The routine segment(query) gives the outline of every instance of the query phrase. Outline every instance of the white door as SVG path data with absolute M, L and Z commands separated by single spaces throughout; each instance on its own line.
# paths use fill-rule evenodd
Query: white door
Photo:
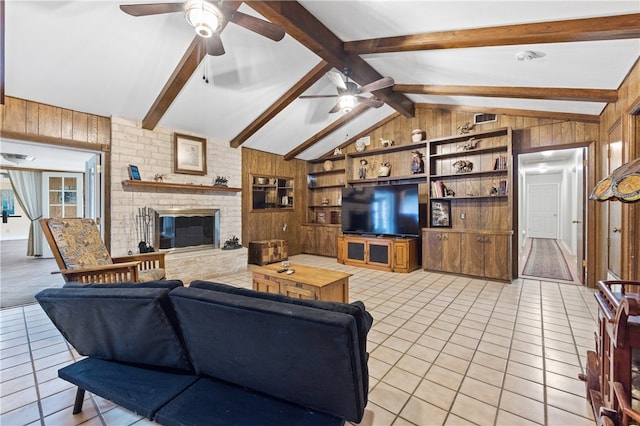
M 622 238 L 621 233 L 623 232 L 622 225 L 622 211 L 621 202 L 612 202 L 607 202 L 608 224 L 608 243 L 607 264 L 608 272 L 618 279 L 622 276 Z M 619 123 L 608 135 L 609 141 L 609 155 L 608 174 L 622 165 L 622 127 Z
M 559 189 L 558 184 L 552 183 L 548 184 L 531 184 L 527 185 L 527 206 L 528 218 L 527 222 L 528 226 L 527 232 L 527 236 L 531 238 L 558 238 L 558 205 Z
M 58 217 L 58 218 L 71 217 L 84 217 L 84 209 L 83 173 L 43 172 L 43 200 L 42 204 L 43 210 L 43 218 Z M 54 257 L 47 243 L 43 245 L 43 257 Z

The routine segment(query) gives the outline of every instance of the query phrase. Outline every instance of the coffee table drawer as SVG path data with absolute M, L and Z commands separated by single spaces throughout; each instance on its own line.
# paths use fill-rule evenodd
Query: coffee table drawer
M 280 293 L 287 296 L 294 298 L 305 299 L 318 300 L 320 297 L 319 288 L 314 286 L 304 284 L 290 280 L 280 279 Z
M 279 281 L 272 278 L 269 275 L 257 273 L 253 273 L 253 290 L 258 291 L 269 293 L 276 293 L 276 294 L 280 292 L 280 286 Z

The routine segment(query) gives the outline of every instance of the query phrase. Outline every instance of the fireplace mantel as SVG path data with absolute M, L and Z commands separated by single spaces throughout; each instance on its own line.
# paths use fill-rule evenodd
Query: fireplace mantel
M 163 189 L 171 192 L 176 191 L 186 191 L 209 192 L 240 192 L 241 188 L 207 185 L 184 183 L 179 183 L 131 180 L 123 180 L 122 185 L 125 190 L 129 189 L 134 190 L 142 191 L 154 189 Z

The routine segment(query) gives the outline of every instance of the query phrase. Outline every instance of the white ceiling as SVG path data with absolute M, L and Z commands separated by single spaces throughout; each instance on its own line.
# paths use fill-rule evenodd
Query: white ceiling
M 194 37 L 193 30 L 179 13 L 140 17 L 133 17 L 122 12 L 117 5 L 147 2 L 143 1 L 49 1 L 5 0 L 5 94 L 10 96 L 95 114 L 139 120 L 143 119 Z M 373 54 L 363 55 L 363 59 L 382 75 L 392 77 L 397 84 L 422 84 L 617 89 L 640 54 L 640 39 L 489 47 Z M 161 126 L 225 141 L 233 139 L 319 62 L 321 58 L 288 35 L 281 42 L 274 42 L 230 23 L 221 34 L 227 54 L 217 57 L 208 56 L 159 122 Z M 343 41 L 451 30 L 602 16 L 640 12 L 639 1 L 377 1 L 355 0 L 334 1 L 300 0 L 301 4 Z M 327 114 L 335 102 L 331 99 L 297 99 L 242 145 L 279 154 L 287 153 L 338 119 L 342 113 Z M 605 103 L 480 97 L 413 95 L 408 96 L 413 102 L 472 106 L 479 108 L 511 108 L 597 115 L 604 109 Z M 296 157 L 303 159 L 315 158 L 330 151 L 353 135 L 395 112 L 390 106 L 368 111 Z M 336 89 L 324 76 L 305 94 L 334 94 Z M 526 62 L 516 61 L 515 54 L 523 49 L 544 53 L 542 58 Z M 257 16 L 250 3 L 240 6 L 240 11 Z

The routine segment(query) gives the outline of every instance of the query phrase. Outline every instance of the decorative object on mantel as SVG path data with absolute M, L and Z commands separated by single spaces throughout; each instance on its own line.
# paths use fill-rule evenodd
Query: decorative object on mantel
M 424 165 L 423 156 L 421 152 L 417 150 L 411 152 L 412 156 L 412 160 L 410 168 L 413 175 L 414 174 L 420 174 L 424 172 Z
M 471 161 L 467 160 L 459 160 L 453 163 L 453 167 L 455 168 L 457 173 L 464 173 L 471 172 L 473 169 L 473 164 Z
M 474 125 L 469 122 L 466 122 L 466 123 L 462 125 L 457 127 L 457 129 L 460 133 L 461 134 L 466 134 L 470 132 L 474 127 Z
M 167 175 L 165 174 L 161 174 L 159 173 L 154 175 L 154 181 L 157 182 L 163 182 L 165 177 L 167 177 Z
M 326 160 L 323 164 L 323 169 L 326 171 L 332 171 L 334 166 L 332 161 L 330 160 Z
M 640 156 L 614 170 L 611 174 L 598 182 L 594 188 L 589 198 L 590 200 L 603 201 L 609 200 L 613 201 L 632 202 L 640 201 Z
M 150 207 L 138 208 L 138 214 L 135 218 L 139 242 L 138 247 L 140 253 L 149 253 L 155 251 L 150 243 L 152 236 L 152 232 L 151 225 L 154 212 Z
M 380 143 L 383 148 L 387 148 L 393 145 L 394 144 L 393 140 L 380 138 Z
M 378 169 L 378 177 L 388 177 L 390 174 L 391 165 L 389 162 L 385 162 L 381 164 L 381 165 Z
M 479 140 L 474 137 L 469 138 L 464 144 L 460 145 L 458 145 L 457 149 L 461 149 L 465 151 L 475 150 L 478 146 Z
M 175 133 L 174 136 L 174 169 L 175 173 L 198 175 L 207 175 L 206 154 L 206 139 L 187 135 Z
M 426 133 L 424 130 L 417 128 L 412 131 L 412 137 L 411 135 L 412 142 L 420 142 L 425 139 Z
M 236 236 L 232 236 L 232 237 L 225 241 L 224 246 L 223 244 L 222 250 L 231 250 L 238 249 L 242 248 L 242 246 L 239 242 L 239 238 Z
M 365 179 L 366 177 L 368 162 L 366 159 L 362 159 L 360 160 L 359 177 L 361 179 Z
M 223 176 L 216 176 L 216 178 L 214 182 L 214 186 L 218 186 L 227 187 L 228 185 L 228 178 Z

